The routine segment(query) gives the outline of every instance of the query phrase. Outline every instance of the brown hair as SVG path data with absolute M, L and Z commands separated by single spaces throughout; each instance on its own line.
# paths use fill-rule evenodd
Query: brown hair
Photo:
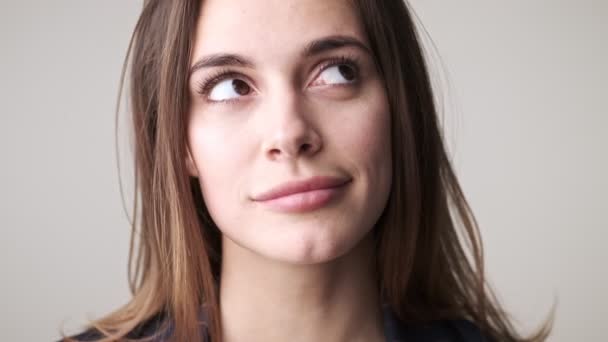
M 383 298 L 403 322 L 423 322 L 441 319 L 466 319 L 475 323 L 485 335 L 496 341 L 542 341 L 547 338 L 552 324 L 552 318 L 533 336 L 525 338 L 518 334 L 488 286 L 485 277 L 482 245 L 476 222 L 452 168 L 440 131 L 428 70 L 417 31 L 408 6 L 401 0 L 354 0 L 383 78 L 391 110 L 391 128 L 393 171 L 393 183 L 388 203 L 374 230 L 378 268 L 378 287 Z M 205 306 L 207 331 L 212 341 L 221 341 L 217 285 L 221 252 L 220 233 L 207 213 L 197 180 L 189 177 L 184 163 L 186 152 L 186 114 L 189 110 L 188 71 L 201 0 L 147 0 L 134 31 L 123 70 L 123 79 L 129 65 L 130 96 L 135 150 L 135 172 L 136 190 L 129 265 L 130 282 L 133 298 L 128 304 L 91 325 L 106 336 L 103 341 L 121 340 L 136 327 L 159 313 L 165 313 L 168 318 L 158 332 L 163 333 L 172 321 L 172 337 L 177 341 L 200 340 L 200 307 Z

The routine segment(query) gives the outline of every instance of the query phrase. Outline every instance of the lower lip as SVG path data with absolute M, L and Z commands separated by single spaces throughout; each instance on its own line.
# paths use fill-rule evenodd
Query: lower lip
M 297 193 L 277 198 L 271 200 L 256 202 L 273 211 L 291 213 L 299 213 L 311 211 L 324 207 L 326 205 L 340 194 L 347 184 L 345 184 L 338 187 L 314 190 L 310 191 Z

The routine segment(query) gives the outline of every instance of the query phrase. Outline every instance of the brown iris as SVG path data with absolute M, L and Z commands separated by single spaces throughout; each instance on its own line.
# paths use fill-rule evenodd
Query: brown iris
M 251 89 L 247 83 L 243 81 L 238 79 L 234 79 L 232 82 L 232 86 L 235 92 L 240 95 L 243 96 L 248 94 L 252 90 Z
M 339 70 L 342 76 L 348 81 L 352 81 L 355 79 L 356 75 L 356 73 L 354 69 L 347 65 L 343 64 L 339 66 Z

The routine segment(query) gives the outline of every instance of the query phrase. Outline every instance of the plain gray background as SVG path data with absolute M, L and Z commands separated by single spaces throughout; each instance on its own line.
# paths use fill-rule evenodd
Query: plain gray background
M 413 5 L 436 45 L 448 73 L 437 76 L 445 109 L 446 134 L 460 179 L 480 224 L 486 248 L 487 267 L 492 285 L 525 331 L 543 318 L 557 297 L 557 318 L 552 341 L 599 341 L 608 339 L 604 325 L 608 317 L 607 231 L 608 119 L 607 91 L 608 69 L 608 2 L 602 0 L 474 1 L 412 0 Z M 120 197 L 114 147 L 114 110 L 120 69 L 129 38 L 141 6 L 141 1 L 1 0 L 0 5 L 0 158 L 0 225 L 1 229 L 0 334 L 1 341 L 39 341 L 57 339 L 61 323 L 69 333 L 76 332 L 87 317 L 96 317 L 116 308 L 129 299 L 126 276 L 129 228 Z M 126 171 L 127 190 L 131 183 Z

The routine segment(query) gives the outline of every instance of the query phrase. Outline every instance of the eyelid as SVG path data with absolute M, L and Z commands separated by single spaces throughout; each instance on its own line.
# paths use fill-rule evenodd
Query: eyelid
M 196 82 L 195 88 L 195 92 L 206 97 L 217 84 L 227 79 L 233 78 L 240 79 L 248 83 L 248 84 L 252 89 L 256 88 L 250 84 L 252 83 L 249 78 L 241 73 L 235 71 L 230 69 L 220 69 L 214 73 Z M 218 102 L 216 101 L 210 101 L 213 102 Z
M 316 67 L 318 70 L 315 74 L 311 81 L 307 83 L 307 87 L 316 81 L 321 74 L 323 72 L 329 68 L 335 66 L 345 64 L 350 66 L 354 68 L 358 79 L 360 78 L 361 64 L 358 56 L 354 55 L 342 55 L 340 56 L 327 58 L 320 62 Z
M 227 79 L 234 78 L 244 80 L 253 90 L 257 90 L 250 78 L 241 73 L 228 68 L 223 68 L 204 78 L 196 82 L 195 89 L 196 93 L 207 98 L 214 86 Z M 358 79 L 360 78 L 361 66 L 359 57 L 355 55 L 346 55 L 334 56 L 322 60 L 312 69 L 318 69 L 314 74 L 315 76 L 307 83 L 306 87 L 308 87 L 317 80 L 320 75 L 326 70 L 331 67 L 339 65 L 346 64 L 354 68 Z M 220 101 L 206 100 L 212 103 L 238 101 L 238 98 L 222 101 Z

